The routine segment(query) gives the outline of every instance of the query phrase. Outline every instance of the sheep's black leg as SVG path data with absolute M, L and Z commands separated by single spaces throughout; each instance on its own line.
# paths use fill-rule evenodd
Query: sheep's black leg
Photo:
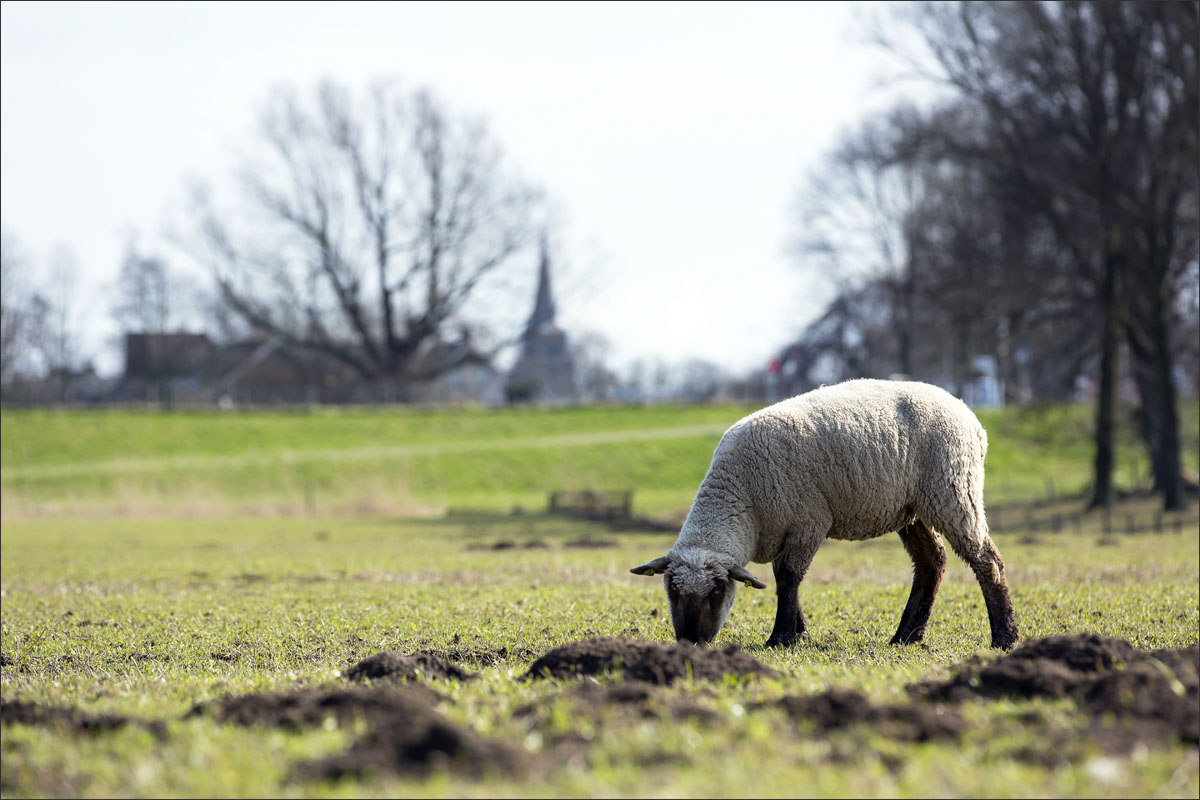
M 802 575 L 787 566 L 781 557 L 772 563 L 776 583 L 777 597 L 777 613 L 773 629 L 766 643 L 766 647 L 783 647 L 792 645 L 797 638 L 805 634 L 807 625 L 798 601 L 798 590 Z
M 1006 579 L 1003 559 L 989 536 L 985 533 L 979 546 L 971 550 L 956 537 L 948 535 L 947 539 L 957 554 L 969 564 L 975 574 L 984 598 L 990 626 L 992 647 L 1007 650 L 1016 643 L 1019 633 L 1012 602 Z
M 897 630 L 891 641 L 892 644 L 907 644 L 921 641 L 945 570 L 946 562 L 946 552 L 937 535 L 919 519 L 899 532 L 901 540 L 913 563 L 913 584 Z
M 1012 648 L 1019 636 L 1012 602 L 1006 579 L 1003 559 L 989 537 L 984 540 L 976 561 L 971 563 L 984 596 L 991 633 L 991 647 L 1007 650 Z

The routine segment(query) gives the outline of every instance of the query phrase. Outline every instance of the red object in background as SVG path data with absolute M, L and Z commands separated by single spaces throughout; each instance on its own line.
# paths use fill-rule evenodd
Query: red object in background
M 772 358 L 769 363 L 768 368 L 768 373 L 777 375 L 781 373 L 781 361 L 777 358 Z

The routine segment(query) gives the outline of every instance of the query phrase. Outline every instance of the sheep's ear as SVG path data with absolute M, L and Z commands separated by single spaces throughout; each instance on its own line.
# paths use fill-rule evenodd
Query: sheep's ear
M 633 568 L 629 572 L 642 575 L 651 576 L 665 572 L 670 563 L 669 556 L 665 555 Z
M 758 589 L 766 589 L 766 584 L 757 578 L 743 567 L 737 566 L 730 569 L 727 576 L 732 580 L 740 582 L 744 582 L 747 587 L 752 587 Z

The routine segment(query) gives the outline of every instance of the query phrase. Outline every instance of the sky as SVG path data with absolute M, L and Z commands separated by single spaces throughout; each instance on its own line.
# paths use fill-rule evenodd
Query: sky
M 864 16 L 877 11 L 873 4 L 828 2 L 780 3 L 354 3 L 102 3 L 4 2 L 0 9 L 0 217 L 40 280 L 47 280 L 54 253 L 69 249 L 78 265 L 77 318 L 102 373 L 120 369 L 112 311 L 115 278 L 129 237 L 174 262 L 168 232 L 178 226 L 192 182 L 230 176 L 237 152 L 255 140 L 258 117 L 271 89 L 286 81 L 303 90 L 328 77 L 358 91 L 377 78 L 397 78 L 410 88 L 428 87 L 453 111 L 483 118 L 515 169 L 543 190 L 553 210 L 552 271 L 560 325 L 569 335 L 598 334 L 610 344 L 609 359 L 619 369 L 638 359 L 705 359 L 737 375 L 761 367 L 812 320 L 831 295 L 830 281 L 801 268 L 787 244 L 796 227 L 795 200 L 806 178 L 857 122 L 890 105 L 897 92 L 885 54 L 863 41 Z M 536 272 L 536 253 L 511 268 Z

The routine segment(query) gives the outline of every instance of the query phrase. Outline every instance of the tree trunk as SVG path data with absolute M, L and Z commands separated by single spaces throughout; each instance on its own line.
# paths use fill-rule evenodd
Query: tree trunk
M 1177 413 L 1176 392 L 1173 377 L 1173 363 L 1163 301 L 1160 293 L 1155 293 L 1154 312 L 1150 321 L 1155 394 L 1152 405 L 1156 421 L 1155 430 L 1157 435 L 1151 455 L 1155 474 L 1156 489 L 1162 492 L 1164 510 L 1182 510 L 1184 506 L 1184 489 L 1180 458 L 1179 426 Z
M 1102 326 L 1100 340 L 1099 380 L 1097 389 L 1093 494 L 1089 507 L 1109 507 L 1112 502 L 1112 478 L 1115 459 L 1114 424 L 1116 397 L 1117 350 L 1119 322 L 1116 305 L 1116 282 L 1119 258 L 1111 248 L 1105 257 L 1104 272 L 1101 289 Z
M 1171 351 L 1167 304 L 1162 294 L 1161 286 L 1157 283 L 1141 287 L 1135 296 L 1138 302 L 1136 317 L 1129 320 L 1126 326 L 1128 343 L 1133 360 L 1133 369 L 1141 399 L 1141 407 L 1138 422 L 1139 433 L 1147 449 L 1153 473 L 1154 491 L 1162 496 L 1165 511 L 1183 509 L 1185 489 L 1181 468 L 1179 430 L 1176 389 L 1173 378 L 1174 357 Z
M 1161 422 L 1158 415 L 1158 391 L 1155 376 L 1155 367 L 1149 339 L 1146 332 L 1131 322 L 1126 325 L 1126 340 L 1131 358 L 1131 368 L 1140 399 L 1140 406 L 1137 411 L 1135 420 L 1138 432 L 1153 467 L 1154 491 L 1160 492 L 1162 487 L 1156 461 L 1157 450 L 1160 439 L 1159 429 Z

